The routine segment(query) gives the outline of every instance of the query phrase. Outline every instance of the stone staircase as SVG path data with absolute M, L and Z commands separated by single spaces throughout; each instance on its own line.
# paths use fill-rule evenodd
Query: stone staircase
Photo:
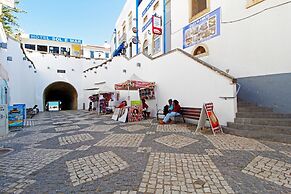
M 284 114 L 274 113 L 271 108 L 259 107 L 253 104 L 245 102 L 238 102 L 238 112 L 235 119 L 234 123 L 229 122 L 226 127 L 223 127 L 225 133 L 251 138 L 263 140 L 273 141 L 287 143 L 291 144 L 291 114 Z

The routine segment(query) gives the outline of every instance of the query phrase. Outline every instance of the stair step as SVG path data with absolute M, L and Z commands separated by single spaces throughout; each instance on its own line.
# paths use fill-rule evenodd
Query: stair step
M 254 112 L 256 113 L 250 112 L 238 112 L 236 115 L 237 118 L 290 118 L 291 120 L 291 114 L 282 114 L 270 112 Z
M 236 129 L 243 130 L 255 131 L 259 133 L 260 132 L 265 132 L 271 134 L 284 134 L 291 135 L 291 127 L 287 126 L 279 126 L 261 125 L 246 124 L 238 123 L 232 123 L 228 122 L 227 124 L 227 128 L 228 127 Z
M 276 118 L 235 118 L 235 123 L 246 124 L 260 125 L 277 126 L 284 126 L 291 127 L 291 119 L 287 118 L 280 119 Z
M 262 140 L 272 141 L 286 143 L 290 144 L 291 142 L 291 135 L 281 134 L 271 134 L 267 132 L 261 131 L 243 130 L 238 129 L 229 127 L 223 127 L 223 131 L 226 133 L 230 134 L 244 137 L 257 139 Z
M 238 112 L 272 112 L 272 109 L 270 108 L 263 107 L 259 107 L 253 106 L 255 107 L 238 107 Z

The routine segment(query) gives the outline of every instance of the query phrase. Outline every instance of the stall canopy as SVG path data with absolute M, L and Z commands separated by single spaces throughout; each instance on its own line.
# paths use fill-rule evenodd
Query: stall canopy
M 115 90 L 105 84 L 101 85 L 97 91 L 99 94 L 111 93 L 115 93 Z
M 137 90 L 143 88 L 154 88 L 155 86 L 155 82 L 148 82 L 144 81 L 137 76 L 138 75 L 133 74 L 128 80 L 122 83 L 115 84 L 115 90 Z

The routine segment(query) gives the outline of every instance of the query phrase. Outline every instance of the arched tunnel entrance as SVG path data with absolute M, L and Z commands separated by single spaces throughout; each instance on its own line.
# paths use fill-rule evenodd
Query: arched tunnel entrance
M 44 103 L 44 111 L 45 109 L 45 105 L 50 101 L 60 101 L 61 103 L 61 110 L 77 110 L 77 101 L 78 95 L 76 90 L 71 84 L 64 82 L 57 82 L 50 84 L 44 91 L 43 95 Z

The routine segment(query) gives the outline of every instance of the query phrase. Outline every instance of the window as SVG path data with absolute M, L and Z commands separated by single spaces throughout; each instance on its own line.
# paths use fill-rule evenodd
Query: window
M 132 27 L 132 12 L 130 12 L 130 14 L 128 15 L 128 19 L 129 31 Z
M 159 35 L 154 35 L 153 40 L 153 44 L 154 48 L 153 46 L 154 55 L 155 54 L 161 51 L 161 39 Z
M 204 45 L 200 45 L 195 48 L 193 54 L 193 56 L 200 57 L 207 56 L 209 52 L 208 53 L 208 49 L 207 46 L 203 44 Z
M 90 51 L 90 58 L 94 58 L 94 51 Z
M 50 46 L 49 49 L 49 53 L 55 54 L 59 54 L 59 47 Z
M 209 0 L 190 0 L 190 21 L 192 21 L 205 14 L 210 11 L 209 4 Z
M 44 52 L 48 52 L 48 46 L 42 45 L 37 45 L 37 51 Z
M 66 73 L 66 71 L 64 70 L 57 70 L 57 73 Z
M 248 0 L 247 3 L 246 7 L 248 8 L 253 6 L 264 1 L 265 0 Z
M 149 55 L 149 48 L 148 50 L 149 46 L 148 48 L 148 42 L 149 41 L 145 40 L 143 46 L 143 52 L 145 55 Z
M 148 19 L 148 16 L 145 16 L 143 20 L 143 23 L 146 23 Z
M 159 6 L 159 1 L 154 5 L 153 10 L 156 11 Z
M 126 32 L 126 22 L 124 21 L 122 25 L 122 31 L 124 35 Z
M 70 54 L 70 48 L 61 47 L 61 54 L 67 56 L 71 55 Z
M 105 53 L 105 58 L 109 58 L 109 53 Z
M 36 45 L 29 44 L 25 44 L 25 49 L 34 50 L 36 49 Z

